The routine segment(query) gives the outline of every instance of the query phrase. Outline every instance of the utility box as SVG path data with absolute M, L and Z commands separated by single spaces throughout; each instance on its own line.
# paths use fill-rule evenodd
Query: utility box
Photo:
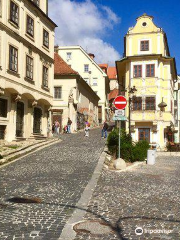
M 147 157 L 147 164 L 150 165 L 154 165 L 155 163 L 156 154 L 156 150 L 148 150 Z

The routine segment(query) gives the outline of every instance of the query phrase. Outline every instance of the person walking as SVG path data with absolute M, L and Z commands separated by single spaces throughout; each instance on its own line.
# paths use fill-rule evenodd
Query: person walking
M 84 132 L 85 130 L 85 136 L 88 137 L 89 137 L 89 135 L 90 125 L 88 121 L 85 122 L 85 127 Z
M 55 124 L 55 132 L 57 136 L 59 136 L 60 124 L 56 119 Z
M 67 133 L 71 134 L 69 133 L 71 133 L 71 128 L 72 120 L 71 122 L 70 118 L 68 118 L 67 127 Z
M 102 131 L 102 138 L 107 138 L 107 135 L 108 125 L 106 121 L 106 119 L 103 124 Z

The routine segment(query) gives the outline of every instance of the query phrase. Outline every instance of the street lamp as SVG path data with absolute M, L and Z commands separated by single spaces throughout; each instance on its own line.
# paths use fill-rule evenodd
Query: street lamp
M 132 87 L 134 88 L 130 88 L 128 93 L 130 94 L 129 97 L 129 134 L 131 137 L 131 114 L 130 116 L 131 110 L 131 105 L 133 97 L 132 94 L 133 96 L 136 91 L 137 93 L 137 90 L 135 86 Z

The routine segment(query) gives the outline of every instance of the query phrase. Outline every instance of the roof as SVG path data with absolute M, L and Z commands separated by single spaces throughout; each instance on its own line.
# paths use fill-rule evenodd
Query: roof
M 74 71 L 62 58 L 57 54 L 59 53 L 54 53 L 54 74 L 57 75 L 79 75 L 78 72 Z
M 106 71 L 105 73 L 102 68 L 97 64 L 95 60 L 91 58 L 87 52 L 80 46 L 78 45 L 74 45 L 76 46 L 59 46 L 56 48 L 58 51 L 67 49 L 66 50 L 74 49 L 72 50 L 76 49 L 81 50 L 90 61 L 94 63 L 94 67 L 95 65 L 101 72 L 101 74 L 102 72 L 104 77 L 108 76 L 106 75 Z
M 109 100 L 114 99 L 118 96 L 119 92 L 119 90 L 115 88 L 116 89 L 114 89 L 109 93 L 108 98 Z
M 117 74 L 116 67 L 109 67 L 107 73 L 107 74 L 110 80 L 111 79 L 117 79 Z
M 42 12 L 42 9 L 36 4 L 31 0 L 28 0 L 28 2 L 41 12 L 41 13 L 45 18 L 46 16 L 46 19 L 50 21 L 54 26 L 54 27 L 58 27 L 48 16 L 43 10 Z
M 106 68 L 107 69 L 108 68 L 108 64 L 98 64 L 100 68 L 103 68 L 101 69 Z

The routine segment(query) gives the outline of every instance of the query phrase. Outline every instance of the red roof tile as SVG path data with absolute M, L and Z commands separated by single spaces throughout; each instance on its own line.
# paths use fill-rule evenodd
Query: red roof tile
M 107 72 L 108 74 L 109 79 L 117 79 L 117 74 L 116 67 L 109 67 Z
M 118 96 L 119 90 L 115 88 L 115 89 L 112 90 L 108 95 L 109 100 L 114 99 Z
M 59 55 L 58 53 L 54 53 L 54 74 L 57 75 L 79 75 L 78 72 L 74 71 Z

